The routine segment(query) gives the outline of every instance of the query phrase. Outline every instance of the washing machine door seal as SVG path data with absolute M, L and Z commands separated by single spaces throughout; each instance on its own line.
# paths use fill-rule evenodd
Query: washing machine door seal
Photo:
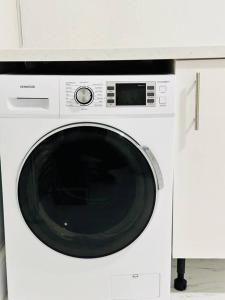
M 18 201 L 25 222 L 38 239 L 51 248 L 66 255 L 82 258 L 97 258 L 115 253 L 131 244 L 144 230 L 149 223 L 154 210 L 158 185 L 156 173 L 149 156 L 146 152 L 138 143 L 125 133 L 112 127 L 96 123 L 76 123 L 61 127 L 49 133 L 37 142 L 25 157 L 18 178 Z

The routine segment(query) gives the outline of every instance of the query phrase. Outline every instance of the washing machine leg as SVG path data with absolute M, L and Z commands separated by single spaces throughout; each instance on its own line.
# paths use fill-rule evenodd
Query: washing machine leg
M 183 291 L 186 290 L 187 286 L 187 282 L 184 277 L 185 271 L 185 259 L 177 259 L 177 277 L 174 281 L 174 288 L 179 291 Z

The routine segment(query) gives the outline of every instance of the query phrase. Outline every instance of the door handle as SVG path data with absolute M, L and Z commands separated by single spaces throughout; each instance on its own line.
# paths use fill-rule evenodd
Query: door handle
M 156 177 L 157 185 L 158 190 L 162 189 L 164 186 L 164 182 L 162 173 L 159 165 L 158 162 L 153 154 L 150 149 L 146 146 L 142 146 L 142 148 L 146 154 L 149 159 L 150 163 L 150 164 L 152 167 Z
M 197 72 L 196 75 L 196 87 L 195 104 L 195 129 L 196 131 L 199 130 L 199 117 L 200 101 L 200 72 Z

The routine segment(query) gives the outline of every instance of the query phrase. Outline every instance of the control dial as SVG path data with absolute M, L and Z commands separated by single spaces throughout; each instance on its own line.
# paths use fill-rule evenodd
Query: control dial
M 77 89 L 75 93 L 75 100 L 80 103 L 80 104 L 85 105 L 89 104 L 92 100 L 93 98 L 93 94 L 90 88 L 86 87 L 81 87 Z

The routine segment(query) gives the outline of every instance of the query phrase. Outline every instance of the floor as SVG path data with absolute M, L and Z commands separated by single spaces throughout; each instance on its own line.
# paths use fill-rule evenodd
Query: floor
M 198 293 L 200 294 L 193 293 L 189 293 L 179 294 L 175 293 L 174 295 L 172 292 L 171 299 L 172 300 L 206 300 L 224 300 L 225 298 L 225 294 L 217 293 Z
M 175 291 L 172 286 L 172 293 L 171 300 L 184 300 L 188 299 L 193 300 L 225 300 L 225 260 L 206 260 L 202 259 L 200 260 L 186 260 L 186 278 L 188 282 L 188 287 L 185 292 L 181 292 Z M 177 261 L 173 260 L 172 265 L 172 284 L 176 274 L 176 262 Z

